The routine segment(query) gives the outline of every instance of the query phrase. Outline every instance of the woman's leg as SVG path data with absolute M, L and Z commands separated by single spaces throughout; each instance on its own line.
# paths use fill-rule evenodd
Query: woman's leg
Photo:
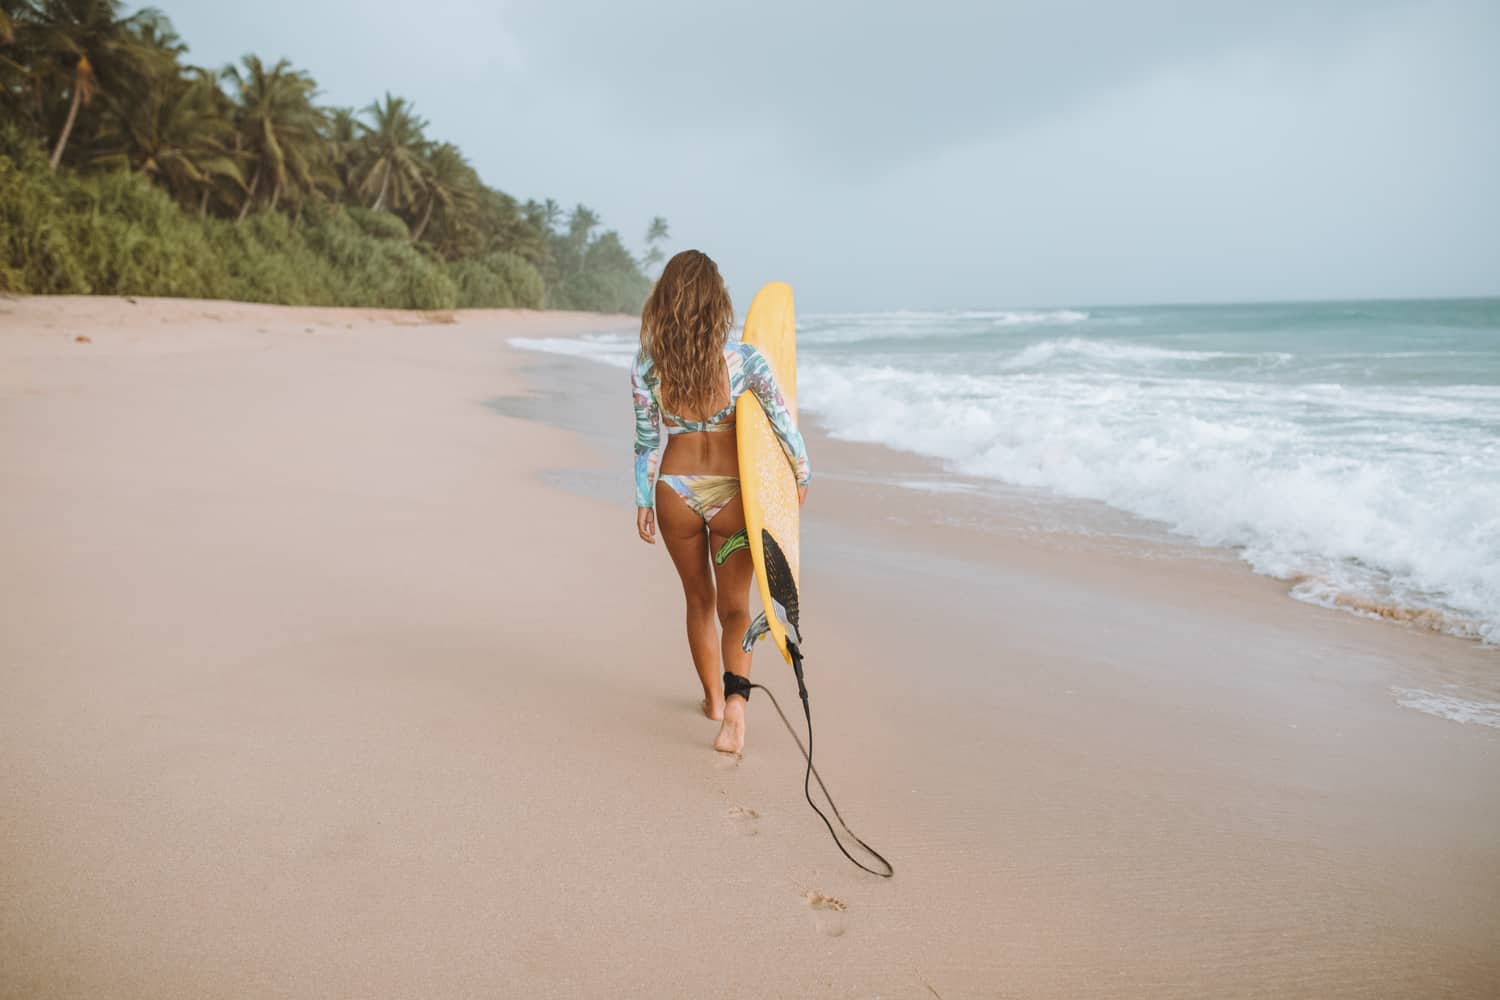
M 682 582 L 686 601 L 686 629 L 691 655 L 704 690 L 703 712 L 711 719 L 723 719 L 723 698 L 719 644 L 715 621 L 715 583 L 711 572 L 707 536 L 703 521 L 669 486 L 657 482 L 656 509 L 658 530 Z
M 742 642 L 749 623 L 749 596 L 753 575 L 753 564 L 748 548 L 742 547 L 730 554 L 714 569 L 717 585 L 717 612 L 722 634 L 722 660 L 725 671 L 747 677 L 750 673 L 751 655 L 743 651 Z M 742 752 L 745 738 L 746 699 L 737 695 L 726 701 L 721 729 L 714 745 L 717 750 L 736 753 Z M 742 501 L 737 497 L 717 514 L 709 526 L 709 551 L 716 554 L 732 536 L 745 529 Z

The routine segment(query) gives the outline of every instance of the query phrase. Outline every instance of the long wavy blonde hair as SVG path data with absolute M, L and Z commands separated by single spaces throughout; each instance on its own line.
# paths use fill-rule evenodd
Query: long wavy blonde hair
M 698 250 L 685 250 L 671 257 L 643 307 L 640 336 L 642 348 L 653 362 L 659 376 L 661 398 L 673 411 L 705 414 L 712 410 L 722 387 L 723 360 L 722 353 L 733 322 L 732 301 L 714 260 Z

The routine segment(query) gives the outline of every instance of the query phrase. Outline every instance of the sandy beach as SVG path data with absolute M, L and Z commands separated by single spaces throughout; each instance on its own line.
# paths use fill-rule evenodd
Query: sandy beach
M 1496 997 L 1500 977 L 1500 729 L 1445 720 L 1400 706 L 1392 689 L 1495 684 L 1495 650 L 1288 600 L 1285 586 L 1211 552 L 1196 556 L 1053 533 L 977 529 L 959 498 L 882 484 L 915 458 L 808 433 L 816 474 L 805 515 L 803 608 L 819 767 L 851 825 L 896 865 L 889 882 L 850 867 L 802 799 L 802 759 L 762 694 L 753 697 L 744 758 L 716 755 L 680 629 L 680 590 L 665 553 L 637 540 L 629 503 L 629 396 L 619 372 L 509 347 L 508 340 L 630 328 L 633 318 L 503 311 L 432 314 L 153 300 L 0 298 L 0 997 L 1261 997 Z M 796 686 L 777 655 L 761 648 L 754 673 L 792 709 Z

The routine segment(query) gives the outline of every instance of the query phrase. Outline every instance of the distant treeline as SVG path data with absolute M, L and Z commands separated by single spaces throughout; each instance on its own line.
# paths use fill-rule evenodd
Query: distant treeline
M 651 286 L 645 271 L 659 261 L 667 223 L 653 219 L 640 260 L 583 204 L 564 214 L 553 200 L 521 202 L 484 184 L 456 146 L 427 138 L 426 123 L 405 100 L 390 95 L 360 110 L 320 106 L 313 77 L 283 61 L 268 66 L 254 54 L 218 72 L 183 64 L 184 47 L 163 15 L 150 8 L 128 15 L 119 0 L 0 0 L 0 291 L 209 297 L 273 303 L 411 308 L 520 307 L 635 312 Z

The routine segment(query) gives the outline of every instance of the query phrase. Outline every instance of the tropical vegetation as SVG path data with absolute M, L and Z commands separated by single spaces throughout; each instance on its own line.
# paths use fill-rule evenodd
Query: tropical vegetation
M 130 13 L 119 0 L 0 0 L 0 292 L 159 295 L 321 305 L 360 305 L 409 308 L 512 307 L 629 311 L 639 310 L 669 234 L 665 219 L 653 219 L 638 257 L 582 203 L 566 214 L 553 199 L 521 201 L 484 183 L 457 145 L 430 137 L 427 122 L 407 100 L 388 93 L 361 109 L 323 106 L 313 76 L 283 60 L 269 64 L 254 54 L 220 70 L 194 66 L 167 18 L 150 7 Z

